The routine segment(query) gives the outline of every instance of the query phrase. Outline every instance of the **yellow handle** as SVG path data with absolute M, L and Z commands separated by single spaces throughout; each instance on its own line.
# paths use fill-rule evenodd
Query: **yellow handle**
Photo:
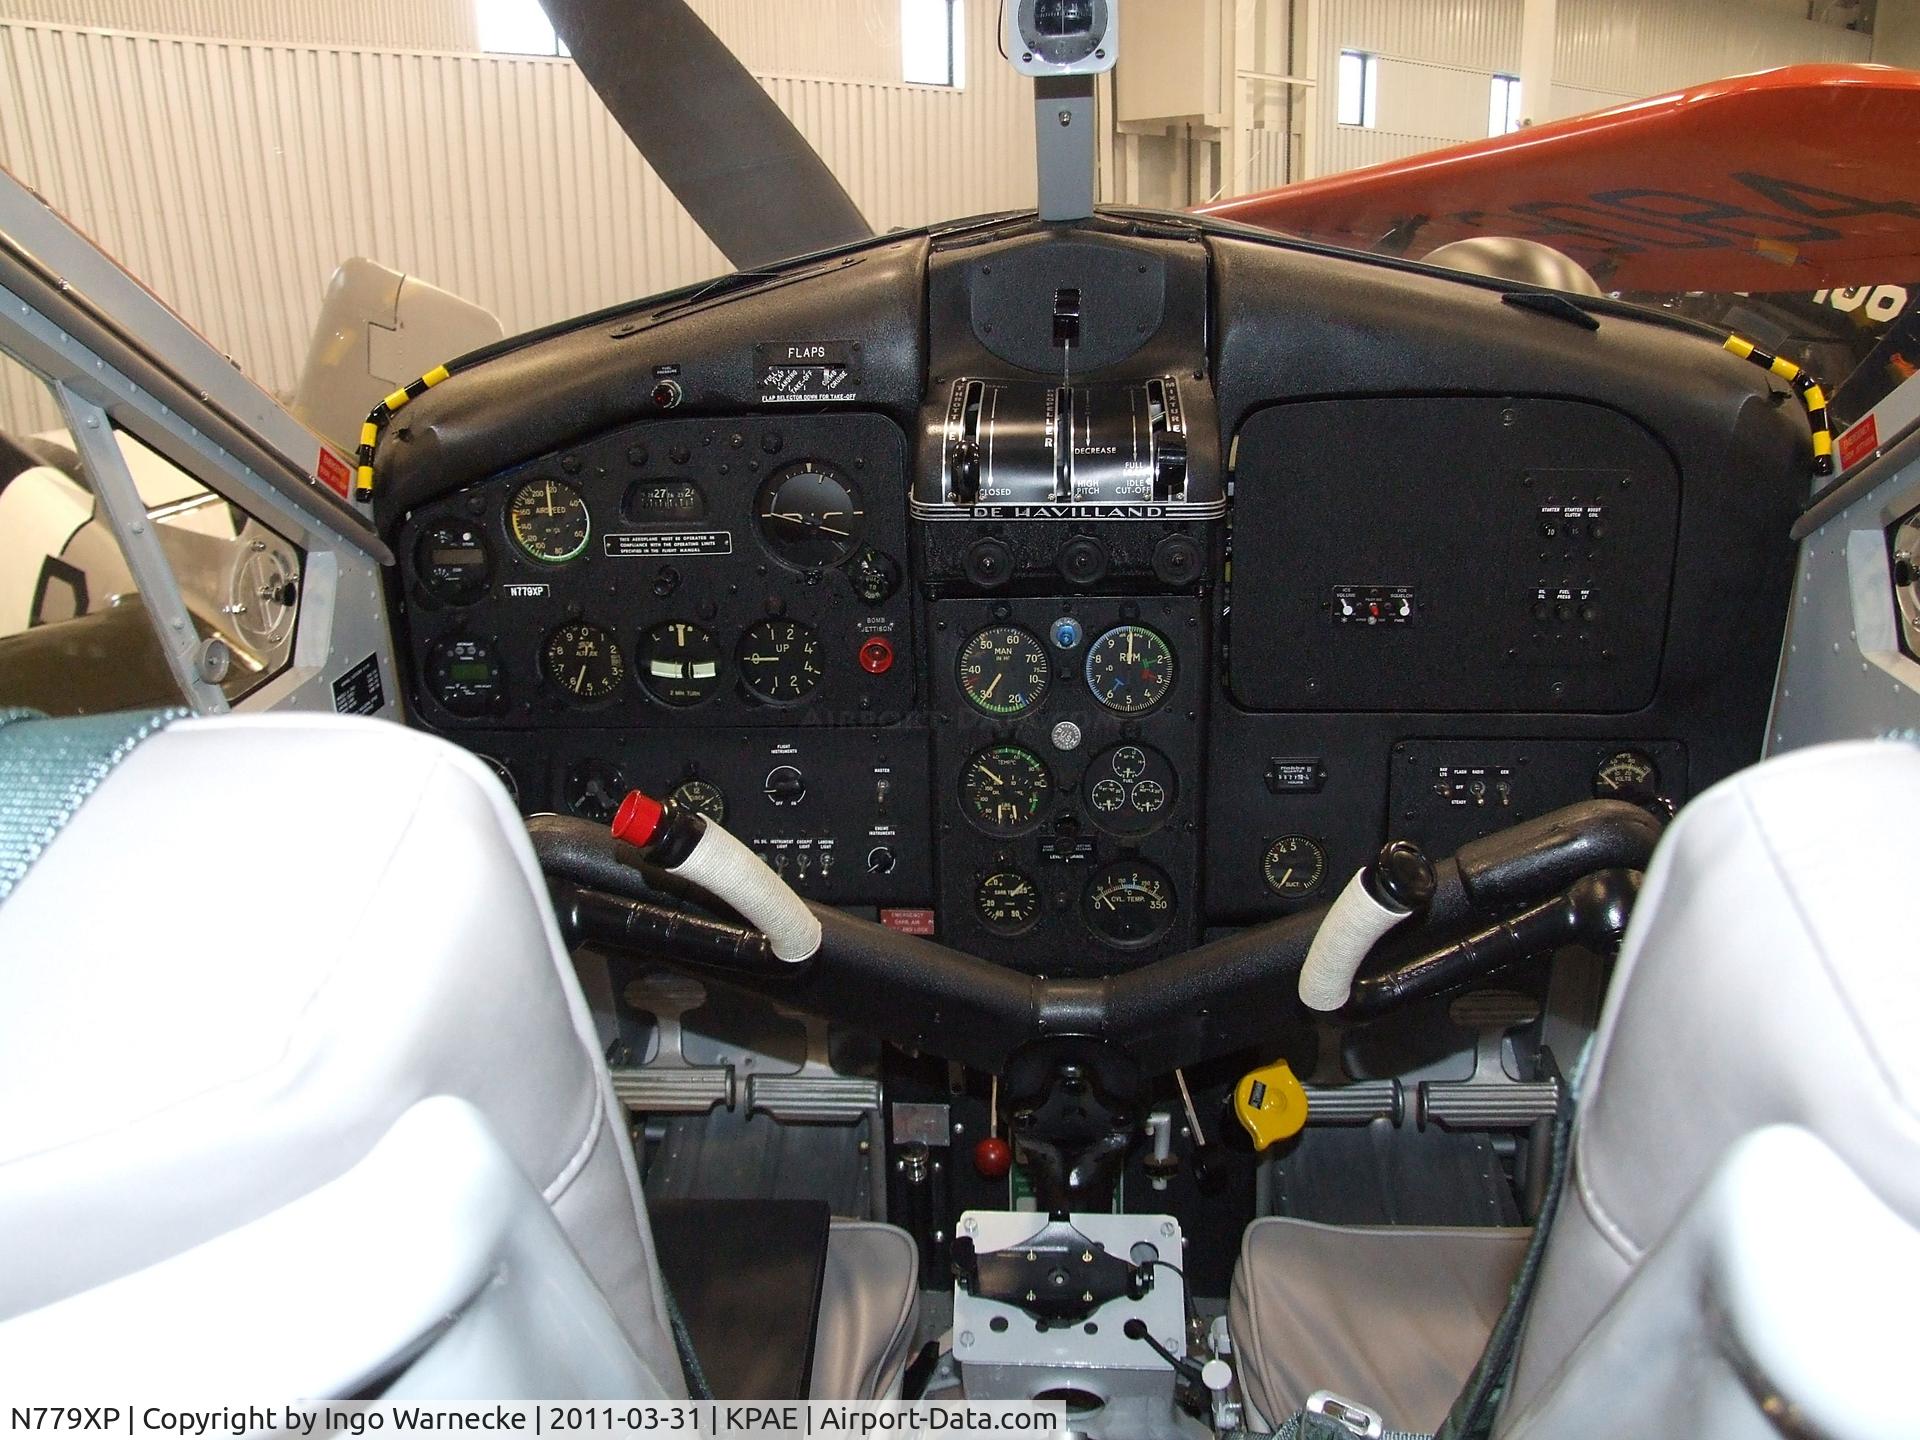
M 1237 1116 L 1252 1138 L 1257 1151 L 1298 1133 L 1306 1123 L 1308 1107 L 1305 1091 L 1285 1061 L 1277 1062 L 1248 1072 L 1235 1086 L 1234 1105 Z

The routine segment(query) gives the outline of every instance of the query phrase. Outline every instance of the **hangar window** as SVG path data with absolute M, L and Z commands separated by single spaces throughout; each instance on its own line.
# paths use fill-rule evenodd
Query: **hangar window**
M 0 706 L 20 706 L 62 716 L 181 704 L 184 698 L 122 548 L 106 519 L 71 434 L 44 379 L 0 351 Z
M 552 56 L 569 54 L 539 0 L 474 0 L 474 11 L 479 48 L 484 52 Z
M 1488 130 L 1490 136 L 1504 135 L 1520 128 L 1522 115 L 1521 106 L 1521 84 L 1518 76 L 1496 73 L 1491 78 Z
M 1380 57 L 1376 54 L 1355 50 L 1341 50 L 1338 63 L 1337 120 L 1340 125 L 1373 127 L 1377 125 L 1378 85 Z
M 901 0 L 901 31 L 902 75 L 905 82 L 958 88 L 964 84 L 964 7 L 960 0 Z

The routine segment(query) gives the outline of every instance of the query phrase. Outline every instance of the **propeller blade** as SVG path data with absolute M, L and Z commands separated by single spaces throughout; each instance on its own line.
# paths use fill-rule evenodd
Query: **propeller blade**
M 584 76 L 664 183 L 734 267 L 742 270 L 872 236 L 871 228 L 834 175 L 757 81 L 683 0 L 543 0 L 547 12 Z

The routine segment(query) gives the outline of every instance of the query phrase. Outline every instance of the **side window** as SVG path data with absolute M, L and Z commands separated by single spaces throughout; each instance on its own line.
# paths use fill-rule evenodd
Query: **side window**
M 218 685 L 229 702 L 239 700 L 283 670 L 291 660 L 304 565 L 302 552 L 285 538 L 204 485 L 122 427 L 114 433 L 198 634 L 201 678 Z
M 59 716 L 182 703 L 184 698 L 127 564 L 47 383 L 7 354 L 0 352 L 0 705 L 28 707 Z
M 123 429 L 111 437 L 194 631 L 190 659 L 171 663 L 153 615 L 108 516 L 97 482 L 43 378 L 0 351 L 0 703 L 64 716 L 189 702 L 174 663 L 190 664 L 206 701 L 215 688 L 229 703 L 244 697 L 287 666 L 291 660 L 304 560 L 300 550 Z

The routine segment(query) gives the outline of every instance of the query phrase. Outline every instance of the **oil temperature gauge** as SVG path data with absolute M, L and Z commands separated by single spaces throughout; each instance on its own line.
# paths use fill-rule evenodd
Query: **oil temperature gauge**
M 1035 882 L 1017 870 L 1004 869 L 987 875 L 976 886 L 975 901 L 977 914 L 985 927 L 999 934 L 1010 935 L 1019 933 L 1030 927 L 1039 914 L 1040 892 Z
M 1002 742 L 977 752 L 962 771 L 960 797 L 966 816 L 981 829 L 992 835 L 1011 836 L 1024 832 L 1037 822 L 1051 792 L 1051 778 L 1044 761 L 1023 746 Z
M 1113 862 L 1097 870 L 1088 882 L 1082 897 L 1082 915 L 1090 929 L 1106 943 L 1123 949 L 1147 946 L 1165 935 L 1172 926 L 1175 908 L 1174 884 L 1169 876 L 1157 866 L 1138 858 Z

